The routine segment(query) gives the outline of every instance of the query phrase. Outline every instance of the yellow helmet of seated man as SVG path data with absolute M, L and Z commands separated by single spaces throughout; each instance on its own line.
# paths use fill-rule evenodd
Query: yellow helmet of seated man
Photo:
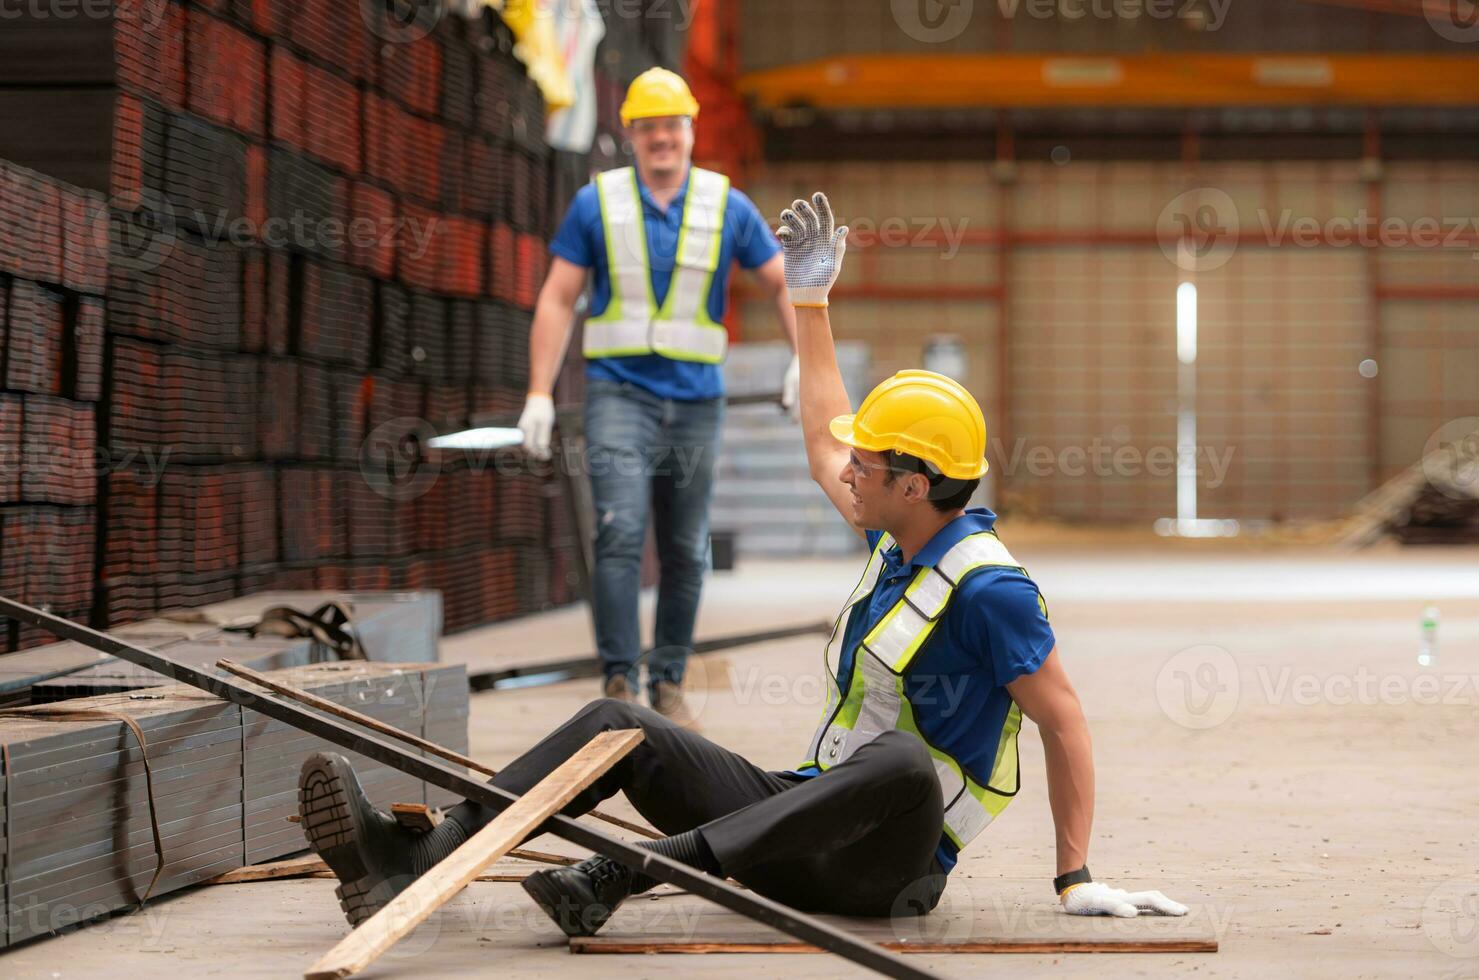
M 977 402 L 961 384 L 943 375 L 923 370 L 904 370 L 878 384 L 864 400 L 857 413 L 839 416 L 830 422 L 831 433 L 844 444 L 869 451 L 902 453 L 925 460 L 950 479 L 963 480 L 980 479 L 989 469 L 985 456 L 987 435 L 984 416 Z

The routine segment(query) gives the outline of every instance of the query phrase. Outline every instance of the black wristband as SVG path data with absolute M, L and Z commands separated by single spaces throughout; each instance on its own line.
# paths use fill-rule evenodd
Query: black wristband
M 1073 885 L 1092 882 L 1092 877 L 1086 865 L 1079 869 L 1056 877 L 1052 883 L 1056 894 L 1061 895 L 1065 889 Z

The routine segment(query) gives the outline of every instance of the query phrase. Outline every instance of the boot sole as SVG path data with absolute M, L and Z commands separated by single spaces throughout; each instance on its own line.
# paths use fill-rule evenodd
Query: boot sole
M 334 891 L 350 926 L 357 927 L 383 908 L 400 889 L 393 889 L 385 879 L 370 875 L 359 848 L 359 841 L 364 829 L 357 825 L 347 786 L 346 774 L 335 757 L 315 755 L 306 762 L 299 778 L 299 804 L 302 828 L 309 844 L 341 881 Z
M 523 889 L 546 915 L 556 924 L 567 937 L 574 938 L 594 936 L 604 922 L 604 918 L 593 930 L 587 927 L 577 918 L 568 915 L 571 910 L 568 899 L 557 886 L 547 880 L 544 872 L 536 872 L 526 877 L 520 884 Z M 563 906 L 565 912 L 560 911 Z

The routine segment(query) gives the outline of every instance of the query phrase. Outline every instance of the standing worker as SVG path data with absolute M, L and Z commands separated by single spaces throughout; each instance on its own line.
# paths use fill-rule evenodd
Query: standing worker
M 795 317 L 787 296 L 780 246 L 754 204 L 723 175 L 691 166 L 698 103 L 680 75 L 655 67 L 633 81 L 620 113 L 635 152 L 636 166 L 603 172 L 577 194 L 551 247 L 552 263 L 535 311 L 530 344 L 529 392 L 519 424 L 528 454 L 548 460 L 555 413 L 551 393 L 567 344 L 578 300 L 591 273 L 593 292 L 582 345 L 587 362 L 585 429 L 589 472 L 597 518 L 592 604 L 606 697 L 635 701 L 640 653 L 639 599 L 641 562 L 649 512 L 653 518 L 660 572 L 653 647 L 646 661 L 651 706 L 675 721 L 689 723 L 681 688 L 691 644 L 707 556 L 709 509 L 724 406 L 721 368 L 729 341 L 722 323 L 732 262 L 753 271 L 794 349 Z M 783 404 L 794 406 L 800 370 L 794 357 L 783 384 Z

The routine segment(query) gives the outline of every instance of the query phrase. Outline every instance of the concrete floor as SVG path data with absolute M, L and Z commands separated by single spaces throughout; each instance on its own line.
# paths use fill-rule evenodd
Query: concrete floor
M 1186 903 L 1221 937 L 1220 953 L 918 958 L 941 976 L 971 977 L 994 969 L 1053 976 L 1152 975 L 1363 977 L 1479 977 L 1479 781 L 1474 778 L 1474 746 L 1479 743 L 1479 549 L 1377 550 L 1353 555 L 1226 546 L 1019 538 L 1007 539 L 1042 584 L 1067 663 L 1091 720 L 1098 767 L 1098 809 L 1089 862 L 1097 877 L 1123 886 L 1157 887 Z M 10 977 L 285 976 L 300 973 L 346 932 L 328 881 L 296 881 L 201 888 L 159 901 L 138 915 L 118 917 L 0 956 L 0 974 Z M 862 976 L 839 959 L 810 956 L 574 956 L 515 884 L 476 884 L 365 974 L 379 978 L 495 972 L 500 977 Z M 694 701 L 706 734 L 772 768 L 795 764 L 821 707 L 819 641 L 807 637 L 711 655 L 695 673 Z M 1029 723 L 1022 738 L 1023 791 L 1001 819 L 968 850 L 927 930 L 953 935 L 974 908 L 1019 915 L 1025 926 L 1057 914 L 1050 889 L 1054 849 L 1038 739 Z M 735 575 L 718 577 L 707 595 L 701 636 L 830 616 L 858 573 L 857 563 L 750 563 Z M 472 741 L 475 756 L 500 765 L 594 694 L 594 681 L 475 696 Z M 591 648 L 583 612 L 572 610 L 449 641 L 448 652 L 469 662 L 508 661 L 521 649 L 575 653 Z M 621 914 L 643 916 L 655 931 L 682 928 L 693 899 L 668 897 L 631 903 Z M 1424 673 L 1416 665 L 1419 614 L 1429 600 L 1443 610 L 1440 663 Z M 1116 930 L 1154 929 L 1156 922 L 1105 923 Z M 532 846 L 563 849 L 548 837 Z

